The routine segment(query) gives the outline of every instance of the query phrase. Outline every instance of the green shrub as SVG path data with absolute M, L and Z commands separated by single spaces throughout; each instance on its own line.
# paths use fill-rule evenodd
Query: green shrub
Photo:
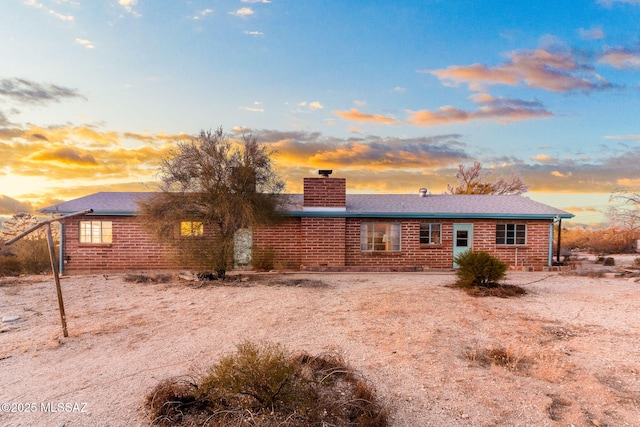
M 481 286 L 488 287 L 496 285 L 505 275 L 508 267 L 507 264 L 483 251 L 476 251 L 468 250 L 455 256 L 453 261 L 460 267 L 455 271 L 458 278 L 457 284 L 461 287 L 468 288 L 476 286 Z
M 214 425 L 219 427 L 244 425 L 253 426 L 349 426 L 386 427 L 388 422 L 388 411 L 377 400 L 374 389 L 359 373 L 348 366 L 340 356 L 331 354 L 312 357 L 304 352 L 293 356 L 281 345 L 265 342 L 260 343 L 244 342 L 237 346 L 236 352 L 223 358 L 211 367 L 207 374 L 199 381 L 168 380 L 162 382 L 147 396 L 146 405 L 152 425 Z

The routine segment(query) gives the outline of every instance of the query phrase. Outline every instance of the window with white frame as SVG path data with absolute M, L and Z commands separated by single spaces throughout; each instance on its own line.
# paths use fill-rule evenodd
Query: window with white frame
M 401 247 L 400 243 L 401 241 L 401 223 L 374 222 L 365 222 L 361 224 L 361 231 L 360 235 L 361 251 L 400 251 Z
M 526 244 L 526 224 L 496 224 L 496 245 L 522 245 Z
M 97 220 L 95 221 L 80 221 L 79 226 L 79 239 L 80 243 L 112 243 L 112 221 L 101 221 Z
M 437 245 L 441 244 L 441 223 L 420 223 L 420 231 L 419 240 L 420 244 L 429 245 Z
M 180 232 L 181 236 L 192 236 L 196 237 L 203 236 L 204 231 L 204 227 L 202 222 L 194 221 L 182 221 L 180 224 Z

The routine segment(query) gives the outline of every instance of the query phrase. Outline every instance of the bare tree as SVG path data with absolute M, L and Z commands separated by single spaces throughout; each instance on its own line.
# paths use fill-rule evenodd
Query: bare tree
M 612 227 L 619 230 L 619 238 L 623 239 L 625 243 L 625 250 L 631 252 L 635 251 L 634 242 L 638 237 L 638 232 L 640 229 L 640 193 L 638 193 L 626 188 L 618 188 L 610 195 L 609 202 L 619 202 L 618 206 L 610 206 L 606 214 L 610 221 Z
M 38 274 L 50 270 L 50 261 L 48 251 L 47 237 L 44 229 L 39 229 L 18 242 L 10 249 L 5 251 L 14 254 L 25 272 Z M 7 241 L 13 238 L 39 223 L 39 219 L 33 214 L 25 212 L 19 212 L 14 215 L 3 223 L 4 229 L 0 230 L 0 241 Z M 54 240 L 58 242 L 59 236 L 58 228 L 53 228 L 52 233 Z
M 268 223 L 277 219 L 282 209 L 284 183 L 272 169 L 271 152 L 251 135 L 243 137 L 242 141 L 233 141 L 219 128 L 213 132 L 203 132 L 187 141 L 178 142 L 177 148 L 162 161 L 160 171 L 161 191 L 140 205 L 146 224 L 163 240 L 173 243 L 183 258 L 200 267 L 212 268 L 219 277 L 224 277 L 233 253 L 234 234 L 241 228 Z M 211 227 L 211 234 L 205 231 Z
M 475 161 L 472 167 L 467 168 L 460 163 L 456 177 L 459 182 L 457 187 L 447 185 L 447 193 L 452 194 L 485 194 L 508 195 L 519 195 L 527 192 L 528 187 L 519 176 L 515 176 L 507 179 L 500 177 L 494 182 L 489 182 L 485 179 L 487 174 L 482 174 L 482 166 L 480 162 Z

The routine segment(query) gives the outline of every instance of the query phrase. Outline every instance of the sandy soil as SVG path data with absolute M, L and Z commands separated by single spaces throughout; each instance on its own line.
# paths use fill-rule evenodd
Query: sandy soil
M 633 279 L 566 276 L 555 273 L 510 273 L 505 283 L 522 285 L 529 293 L 518 299 L 475 298 L 447 286 L 456 280 L 452 272 L 328 274 L 261 274 L 225 287 L 213 284 L 198 287 L 176 279 L 169 283 L 133 283 L 124 281 L 122 275 L 69 277 L 61 279 L 70 337 L 63 338 L 52 277 L 34 277 L 0 280 L 0 317 L 19 316 L 20 321 L 4 323 L 0 339 L 0 426 L 116 426 L 149 425 L 142 406 L 146 393 L 163 378 L 185 375 L 196 375 L 242 340 L 268 340 L 285 344 L 288 348 L 316 353 L 338 351 L 370 380 L 391 409 L 392 426 L 640 426 L 640 284 Z

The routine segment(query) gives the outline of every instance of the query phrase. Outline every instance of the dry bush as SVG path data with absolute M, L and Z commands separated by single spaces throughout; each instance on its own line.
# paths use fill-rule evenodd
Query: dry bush
M 126 274 L 123 279 L 125 282 L 140 283 L 166 283 L 170 282 L 174 277 L 170 274 L 154 274 L 150 275 L 142 274 Z
M 465 292 L 471 296 L 480 297 L 488 297 L 490 296 L 502 298 L 516 297 L 521 296 L 526 294 L 526 290 L 520 286 L 514 285 L 502 284 L 497 285 L 488 287 L 484 286 L 477 286 L 468 288 L 464 288 Z
M 269 281 L 270 285 L 290 287 L 316 288 L 325 288 L 330 286 L 321 280 L 317 280 L 300 278 L 298 279 L 278 279 Z
M 197 386 L 194 382 L 181 378 L 172 378 L 163 381 L 156 386 L 150 394 L 146 396 L 145 404 L 151 417 L 151 424 L 161 426 L 178 425 L 184 421 L 186 412 L 191 412 L 198 407 L 199 402 L 194 398 Z
M 169 380 L 161 383 L 147 396 L 146 405 L 152 425 L 200 425 L 204 424 L 223 427 L 240 425 L 257 426 L 352 426 L 383 427 L 388 425 L 388 411 L 378 400 L 374 388 L 356 371 L 349 367 L 339 355 L 329 354 L 314 356 L 302 353 L 293 356 L 281 345 L 264 342 L 258 344 L 243 342 L 237 346 L 236 352 L 221 359 L 196 383 Z
M 483 348 L 479 348 L 475 346 L 467 349 L 464 354 L 466 359 L 471 362 L 484 367 L 493 366 L 498 366 L 503 367 L 511 371 L 519 372 L 523 372 L 527 370 L 531 364 L 531 360 L 529 356 L 526 348 L 499 345 L 497 346 L 491 346 Z
M 22 271 L 22 265 L 19 260 L 15 255 L 0 255 L 0 277 L 9 276 L 18 276 Z

